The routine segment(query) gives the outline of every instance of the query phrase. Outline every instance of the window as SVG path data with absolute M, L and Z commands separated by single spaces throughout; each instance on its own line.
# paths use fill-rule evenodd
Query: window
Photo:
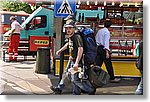
M 29 29 L 34 29 L 41 28 L 45 28 L 46 26 L 46 16 L 37 16 L 39 17 L 35 17 L 30 21 L 29 25 L 30 25 Z

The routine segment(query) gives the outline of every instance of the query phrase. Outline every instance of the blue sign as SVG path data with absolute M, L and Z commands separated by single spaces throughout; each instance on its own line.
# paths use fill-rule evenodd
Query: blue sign
M 76 9 L 76 0 L 55 0 L 55 10 L 54 8 L 55 17 L 66 17 L 70 14 L 74 14 Z

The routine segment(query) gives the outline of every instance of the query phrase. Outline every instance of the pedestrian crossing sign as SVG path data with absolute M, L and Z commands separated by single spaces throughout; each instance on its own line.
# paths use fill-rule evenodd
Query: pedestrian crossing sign
M 55 17 L 66 17 L 71 14 L 74 14 L 76 9 L 76 0 L 55 0 L 55 7 L 54 11 L 55 13 Z

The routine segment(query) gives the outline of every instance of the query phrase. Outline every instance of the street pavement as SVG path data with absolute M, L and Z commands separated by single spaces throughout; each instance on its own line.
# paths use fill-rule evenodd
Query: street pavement
M 51 89 L 50 88 L 51 85 L 57 85 L 58 81 L 59 81 L 59 77 L 54 76 L 53 73 L 49 74 L 39 74 L 35 73 L 35 66 L 36 62 L 34 61 L 24 61 L 12 63 L 5 62 L 1 60 L 0 61 L 0 93 L 3 95 L 14 95 L 12 94 L 19 95 L 42 95 L 53 95 L 53 93 Z M 110 83 L 101 88 L 97 88 L 96 93 L 96 95 L 134 95 L 134 93 L 137 87 L 139 80 L 139 78 L 121 78 L 121 81 L 118 83 Z M 71 95 L 71 91 L 68 90 L 71 90 L 66 88 L 63 92 L 62 95 Z M 69 87 L 69 83 L 65 86 Z
M 34 72 L 35 68 L 35 61 L 25 61 L 13 63 L 7 63 L 0 60 L 1 67 L 0 68 L 0 74 L 1 90 L 1 94 L 51 94 L 52 92 L 49 87 L 51 86 L 51 83 L 48 77 L 48 75 L 42 74 L 38 74 Z

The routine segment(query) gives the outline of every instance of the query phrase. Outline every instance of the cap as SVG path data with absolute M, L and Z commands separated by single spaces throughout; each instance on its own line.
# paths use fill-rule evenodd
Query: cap
M 11 16 L 10 19 L 11 20 L 16 20 L 15 16 Z
M 67 20 L 65 25 L 63 26 L 66 27 L 75 27 L 75 21 L 71 20 Z

